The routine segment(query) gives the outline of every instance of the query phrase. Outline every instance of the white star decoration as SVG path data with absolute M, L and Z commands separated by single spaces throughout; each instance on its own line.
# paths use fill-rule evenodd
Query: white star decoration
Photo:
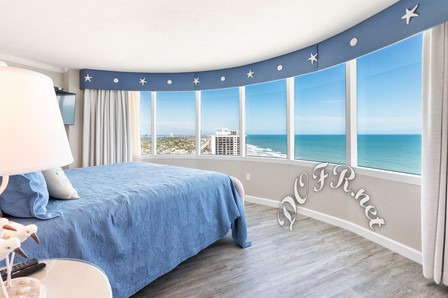
M 93 82 L 90 80 L 94 77 L 91 77 L 88 73 L 84 78 L 86 83 L 86 81 Z
M 405 8 L 405 14 L 400 18 L 405 21 L 408 26 L 412 18 L 420 16 L 416 11 L 420 4 L 416 4 L 412 9 Z M 314 62 L 318 62 L 318 53 L 311 53 L 307 60 L 314 64 Z M 352 38 L 350 41 L 350 46 L 355 47 L 358 42 L 358 38 Z M 254 78 L 254 74 L 255 72 L 250 69 L 246 74 L 247 75 L 247 79 Z M 84 77 L 85 82 L 92 82 L 93 77 L 88 74 L 87 73 Z M 145 78 L 140 78 L 138 83 L 143 86 L 148 83 Z M 193 84 L 196 85 L 201 83 L 199 78 L 193 77 Z M 276 70 L 280 71 L 283 69 L 283 65 L 278 65 Z M 225 75 L 220 77 L 221 82 L 224 82 L 226 79 Z M 172 84 L 172 80 L 167 80 L 167 84 L 170 85 Z M 118 83 L 119 81 L 116 77 L 113 82 Z
M 306 59 L 309 61 L 313 64 L 318 61 L 317 57 L 318 53 L 314 54 L 314 56 L 311 52 L 310 57 L 311 58 Z
M 411 18 L 420 16 L 416 13 L 415 12 L 419 5 L 418 3 L 415 7 L 410 10 L 408 9 L 406 9 L 406 11 L 405 15 L 402 16 L 401 19 L 405 19 L 407 26 L 410 22 Z

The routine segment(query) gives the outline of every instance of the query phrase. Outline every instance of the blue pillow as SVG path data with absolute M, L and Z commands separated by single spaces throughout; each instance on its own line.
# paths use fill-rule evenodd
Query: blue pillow
M 47 213 L 47 206 L 49 199 L 49 195 L 44 177 L 41 172 L 35 172 L 18 175 L 9 176 L 9 182 L 6 188 L 2 194 L 0 194 L 0 209 L 5 213 L 15 217 L 26 218 L 48 219 L 56 217 L 60 215 L 59 213 Z

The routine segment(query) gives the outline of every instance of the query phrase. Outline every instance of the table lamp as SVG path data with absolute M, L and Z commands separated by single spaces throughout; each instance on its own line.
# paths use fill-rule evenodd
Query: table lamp
M 0 61 L 0 176 L 2 180 L 0 187 L 0 194 L 6 189 L 10 175 L 20 174 L 44 170 L 66 165 L 74 161 L 72 156 L 55 93 L 52 80 L 43 74 L 20 68 L 8 67 L 6 63 Z

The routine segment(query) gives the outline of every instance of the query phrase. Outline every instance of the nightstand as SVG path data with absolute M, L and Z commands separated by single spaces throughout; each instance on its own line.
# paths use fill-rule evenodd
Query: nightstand
M 105 273 L 96 266 L 83 260 L 69 259 L 50 259 L 39 261 L 46 263 L 46 267 L 42 270 L 32 274 L 29 276 L 40 280 L 46 287 L 47 298 L 57 298 L 61 297 L 68 298 L 77 298 L 81 297 L 86 298 L 90 297 L 95 298 L 112 298 L 112 290 L 108 279 Z

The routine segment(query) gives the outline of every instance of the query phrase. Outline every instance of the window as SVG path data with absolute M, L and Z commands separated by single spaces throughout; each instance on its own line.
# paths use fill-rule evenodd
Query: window
M 422 43 L 422 33 L 357 59 L 356 64 L 356 76 L 357 94 L 356 98 L 358 123 L 357 162 L 358 166 L 420 175 L 421 145 Z M 246 148 L 241 148 L 239 88 L 207 90 L 201 92 L 201 155 L 239 155 L 243 149 L 247 156 L 279 158 L 286 158 L 287 150 L 287 85 L 285 79 L 245 87 L 245 100 L 246 138 Z M 346 65 L 342 64 L 317 72 L 294 77 L 294 159 L 321 162 L 346 163 L 346 114 Z M 156 111 L 152 111 L 151 92 L 141 92 L 140 130 L 141 154 L 151 154 L 151 117 L 156 114 L 157 154 L 196 154 L 195 114 L 196 110 L 196 92 L 157 92 Z
M 196 143 L 195 132 L 195 106 L 196 108 L 195 92 L 157 92 L 157 154 L 194 154 L 196 151 L 195 147 Z
M 295 143 L 295 151 L 294 155 L 295 159 L 340 163 L 346 163 L 345 110 L 346 87 L 345 84 L 345 63 L 328 69 L 313 73 L 295 77 L 294 83 Z
M 357 60 L 358 102 L 358 165 L 366 167 L 416 174 L 420 174 L 421 144 L 421 117 L 422 71 L 421 63 L 422 49 L 422 36 L 418 35 L 401 42 L 365 56 Z
M 147 154 L 151 154 L 151 113 L 152 109 L 151 100 L 151 92 L 141 92 L 140 95 L 140 134 L 141 154 L 145 155 Z
M 246 125 L 247 141 L 246 156 L 258 156 L 280 158 L 286 158 L 286 80 L 280 80 L 278 81 L 270 82 L 246 87 Z
M 210 90 L 202 91 L 201 96 L 201 135 L 201 154 L 230 155 L 240 155 L 240 149 L 239 98 L 239 88 L 228 88 L 230 89 Z

